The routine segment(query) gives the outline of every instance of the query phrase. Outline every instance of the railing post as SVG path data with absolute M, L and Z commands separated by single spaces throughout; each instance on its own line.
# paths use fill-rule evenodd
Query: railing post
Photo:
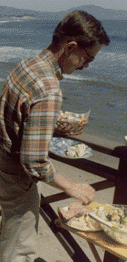
M 116 181 L 114 196 L 113 204 L 120 204 L 127 205 L 127 147 L 123 146 L 125 147 L 119 147 L 115 148 L 114 152 L 112 153 L 116 156 L 120 158 L 118 173 L 118 175 Z
M 113 152 L 113 156 L 119 157 L 120 159 L 119 163 L 118 174 L 116 179 L 115 190 L 114 195 L 113 204 L 118 204 L 127 205 L 127 147 L 123 146 L 121 147 L 116 147 Z M 105 251 L 104 262 L 119 262 L 120 260 L 119 258 Z

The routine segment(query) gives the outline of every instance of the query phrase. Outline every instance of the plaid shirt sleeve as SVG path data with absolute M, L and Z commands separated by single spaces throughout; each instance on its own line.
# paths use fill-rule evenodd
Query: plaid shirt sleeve
M 22 140 L 20 154 L 21 163 L 28 174 L 30 174 L 38 178 L 39 180 L 48 181 L 52 180 L 57 173 L 50 161 L 48 155 L 49 148 L 54 128 L 58 115 L 61 103 L 60 102 L 60 97 L 58 93 L 53 93 L 55 94 L 51 94 L 45 95 L 42 101 L 36 101 L 32 104 L 30 112 L 26 119 L 25 118 L 24 124 Z
M 61 106 L 62 100 L 62 96 L 58 80 L 62 79 L 61 71 L 54 57 L 48 52 L 45 49 L 39 56 L 23 61 L 13 70 L 7 78 L 4 85 L 0 105 L 0 146 L 10 153 L 19 152 L 20 154 L 20 161 L 25 171 L 28 175 L 32 176 L 38 180 L 49 181 L 53 179 L 57 172 L 50 161 L 48 155 L 50 143 Z

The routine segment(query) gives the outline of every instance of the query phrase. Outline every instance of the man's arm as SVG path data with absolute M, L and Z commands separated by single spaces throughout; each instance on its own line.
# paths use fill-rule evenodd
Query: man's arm
M 38 180 L 41 180 L 56 188 L 63 190 L 67 194 L 72 197 L 79 199 L 85 204 L 89 203 L 94 199 L 95 190 L 90 186 L 86 183 L 80 183 L 72 182 L 68 180 L 57 172 L 51 163 L 48 156 L 49 146 L 50 140 L 51 140 L 55 122 L 60 106 L 59 99 L 56 94 L 56 97 L 50 96 L 45 97 L 44 100 L 33 104 L 31 108 L 30 113 L 24 123 L 23 135 L 21 147 L 21 162 L 24 168 L 29 175 L 38 178 Z
M 84 183 L 79 183 L 70 181 L 66 179 L 66 178 L 59 174 L 57 174 L 52 181 L 49 181 L 48 184 L 54 187 L 64 191 L 66 194 L 74 198 L 81 200 L 83 204 L 89 204 L 94 198 L 95 192 L 94 188 L 89 185 L 90 184 Z
M 40 180 L 47 182 L 53 179 L 57 172 L 53 166 L 49 159 L 48 154 L 50 143 L 54 129 L 55 124 L 58 116 L 58 113 L 61 107 L 61 98 L 59 93 L 55 93 L 45 95 L 41 100 L 34 101 L 31 106 L 28 114 L 24 121 L 23 130 L 20 153 L 20 160 L 23 167 L 28 175 L 35 177 Z

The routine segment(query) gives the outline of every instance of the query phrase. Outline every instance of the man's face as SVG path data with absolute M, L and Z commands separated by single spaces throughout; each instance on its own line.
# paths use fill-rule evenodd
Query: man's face
M 70 74 L 77 70 L 83 70 L 81 69 L 86 68 L 90 65 L 88 64 L 93 61 L 96 55 L 100 50 L 102 46 L 101 44 L 96 45 L 91 48 L 87 48 L 83 49 L 84 48 L 79 47 L 77 43 L 75 45 L 74 43 L 76 42 L 72 42 L 73 44 L 69 46 L 68 44 L 68 47 L 65 51 L 62 56 L 62 63 L 60 64 L 61 70 L 62 68 L 62 73 L 66 74 Z

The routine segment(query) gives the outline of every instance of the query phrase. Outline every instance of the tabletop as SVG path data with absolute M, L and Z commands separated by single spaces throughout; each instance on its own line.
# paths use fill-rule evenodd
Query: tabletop
M 96 245 L 122 259 L 127 260 L 127 245 L 121 244 L 111 239 L 105 234 L 103 230 L 98 231 L 94 232 L 82 231 L 72 228 L 65 224 L 60 218 L 56 219 L 55 223 L 59 228 L 59 226 L 75 234 L 88 241 L 88 242 Z M 93 209 L 96 208 L 101 205 L 102 204 L 100 204 L 96 202 L 92 202 L 90 205 Z

